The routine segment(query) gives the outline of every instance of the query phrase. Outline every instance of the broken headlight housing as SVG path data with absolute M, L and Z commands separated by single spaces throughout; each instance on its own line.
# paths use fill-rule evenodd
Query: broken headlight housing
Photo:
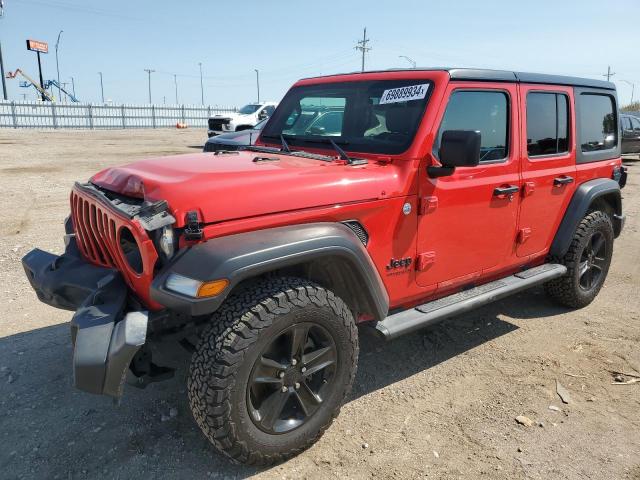
M 176 249 L 176 245 L 177 241 L 175 233 L 171 225 L 167 225 L 156 231 L 156 246 L 163 260 L 168 260 L 172 258 L 175 253 Z

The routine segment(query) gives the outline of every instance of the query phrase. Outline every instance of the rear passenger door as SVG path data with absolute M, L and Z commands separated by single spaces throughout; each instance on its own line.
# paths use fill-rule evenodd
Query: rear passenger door
M 573 89 L 570 87 L 532 85 L 520 85 L 522 132 L 525 137 L 521 143 L 522 171 L 522 198 L 518 229 L 516 237 L 516 252 L 518 257 L 522 257 L 545 253 L 552 239 L 575 189 L 576 164 L 575 149 L 575 122 Z

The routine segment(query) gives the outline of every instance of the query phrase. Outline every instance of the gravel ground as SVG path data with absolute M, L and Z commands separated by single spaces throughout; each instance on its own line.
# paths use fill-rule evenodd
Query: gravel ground
M 74 179 L 84 180 L 101 168 L 148 156 L 197 151 L 204 140 L 204 130 L 170 131 L 45 132 L 0 130 L 0 296 L 3 312 L 0 327 L 0 478 L 248 478 L 357 478 L 640 479 L 640 384 L 616 385 L 610 370 L 640 373 L 640 277 L 639 256 L 640 162 L 629 161 L 630 180 L 623 194 L 628 226 L 615 245 L 614 261 L 605 287 L 592 305 L 576 312 L 557 307 L 538 288 L 387 345 L 363 332 L 359 370 L 352 395 L 332 427 L 313 448 L 282 465 L 263 471 L 231 464 L 212 449 L 193 422 L 186 401 L 184 367 L 170 381 L 151 385 L 145 390 L 127 389 L 121 405 L 73 390 L 70 375 L 69 313 L 38 303 L 21 269 L 20 258 L 33 247 L 62 252 L 63 219 L 68 214 L 68 193 Z M 556 381 L 566 388 L 571 398 L 567 405 L 556 394 Z M 515 418 L 522 415 L 534 422 L 531 426 L 519 424 Z

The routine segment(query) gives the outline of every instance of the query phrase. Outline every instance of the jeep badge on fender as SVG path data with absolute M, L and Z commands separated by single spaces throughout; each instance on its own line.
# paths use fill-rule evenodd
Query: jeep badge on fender
M 65 252 L 59 256 L 35 248 L 23 258 L 24 271 L 40 300 L 54 307 L 76 311 L 71 320 L 73 385 L 83 391 L 120 398 L 127 382 L 140 387 L 170 377 L 177 364 L 160 364 L 154 348 L 161 342 L 179 342 L 192 350 L 186 391 L 195 422 L 216 448 L 236 461 L 264 466 L 282 461 L 311 446 L 330 425 L 348 395 L 356 373 L 359 345 L 357 323 L 362 323 L 389 340 L 540 284 L 561 305 L 577 308 L 590 304 L 603 286 L 613 254 L 614 241 L 624 226 L 621 192 L 627 174 L 621 164 L 616 85 L 600 80 L 472 69 L 412 69 L 311 78 L 298 81 L 270 115 L 255 144 L 237 152 L 199 153 L 147 160 L 105 169 L 72 189 Z M 212 119 L 210 127 L 234 128 L 231 119 Z M 251 112 L 274 105 L 255 104 Z

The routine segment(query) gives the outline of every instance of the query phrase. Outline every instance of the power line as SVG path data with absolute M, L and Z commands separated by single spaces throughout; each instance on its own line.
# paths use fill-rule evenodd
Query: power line
M 362 64 L 361 71 L 364 72 L 365 68 L 365 56 L 366 52 L 370 51 L 372 47 L 368 47 L 367 44 L 370 40 L 371 39 L 367 39 L 366 30 L 366 26 L 364 29 L 363 39 L 357 42 L 357 44 L 354 48 L 361 51 L 362 53 Z

